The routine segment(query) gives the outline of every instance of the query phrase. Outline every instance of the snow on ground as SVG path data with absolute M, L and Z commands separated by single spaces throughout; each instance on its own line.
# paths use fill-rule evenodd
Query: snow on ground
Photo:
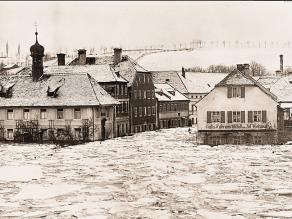
M 186 68 L 197 66 L 202 66 L 200 67 L 206 68 L 211 65 L 215 64 L 234 65 L 242 63 L 250 63 L 251 61 L 255 61 L 262 64 L 266 67 L 269 72 L 273 73 L 280 68 L 280 60 L 279 55 L 282 54 L 284 55 L 284 68 L 292 65 L 292 49 L 279 49 L 266 48 L 232 49 L 226 49 L 214 48 L 212 49 L 199 49 L 191 51 L 175 51 L 155 53 L 144 56 L 138 59 L 138 63 L 146 69 L 151 71 L 166 70 L 181 70 L 182 65 Z
M 5 144 L 0 146 L 1 159 L 0 164 L 0 218 L 82 218 L 86 219 L 95 218 L 151 218 L 155 219 L 192 218 L 204 219 L 283 218 L 292 218 L 292 145 L 274 146 L 238 146 L 228 145 L 212 147 L 206 145 L 196 146 L 194 133 L 189 134 L 188 128 L 178 128 L 141 133 L 133 136 L 114 139 L 103 142 L 96 142 L 64 148 L 56 149 L 54 145 L 25 145 L 17 144 L 13 145 Z

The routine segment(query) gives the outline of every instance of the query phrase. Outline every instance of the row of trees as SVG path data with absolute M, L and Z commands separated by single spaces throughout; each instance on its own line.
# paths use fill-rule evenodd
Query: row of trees
M 236 69 L 236 66 L 234 65 L 226 65 L 221 64 L 217 65 L 211 65 L 205 68 L 198 66 L 193 67 L 189 68 L 186 68 L 186 71 L 193 72 L 215 73 L 229 73 L 235 69 Z M 253 61 L 249 63 L 250 67 L 250 72 L 252 76 L 260 76 L 267 75 L 268 73 L 264 65 L 261 64 L 254 61 Z

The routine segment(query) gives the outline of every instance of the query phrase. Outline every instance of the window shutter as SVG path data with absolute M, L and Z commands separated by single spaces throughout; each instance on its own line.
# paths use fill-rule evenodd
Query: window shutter
M 225 111 L 221 111 L 221 123 L 225 123 Z
M 248 111 L 248 123 L 252 123 L 252 111 Z
M 232 88 L 231 87 L 227 87 L 227 98 L 231 98 L 232 96 Z
M 245 123 L 245 111 L 241 111 L 241 123 Z
M 227 113 L 228 119 L 228 123 L 232 123 L 232 111 L 228 111 Z
M 267 122 L 267 114 L 266 110 L 263 110 L 262 113 L 262 122 Z
M 207 123 L 211 123 L 211 112 L 209 111 L 207 111 Z
M 241 98 L 245 98 L 245 87 L 241 87 Z

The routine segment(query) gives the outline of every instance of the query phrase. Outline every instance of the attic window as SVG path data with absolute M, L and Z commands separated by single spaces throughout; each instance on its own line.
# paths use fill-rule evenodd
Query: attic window
M 14 83 L 8 83 L 4 85 L 0 85 L 0 97 L 3 97 L 8 98 L 12 96 L 12 87 L 16 84 Z
M 49 86 L 48 84 L 47 95 L 51 97 L 56 97 L 58 96 L 58 92 L 61 86 L 62 88 L 63 84 L 64 86 L 65 80 L 63 77 L 62 79 L 56 82 L 57 83 L 51 83 Z
M 168 92 L 174 96 L 175 94 L 175 90 L 169 90 Z
M 168 82 L 171 80 L 167 78 L 165 81 Z

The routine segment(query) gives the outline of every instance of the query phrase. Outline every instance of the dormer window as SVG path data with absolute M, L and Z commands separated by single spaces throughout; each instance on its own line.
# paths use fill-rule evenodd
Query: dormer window
M 227 87 L 227 97 L 230 98 L 244 98 L 245 96 L 245 87 L 241 86 L 234 86 L 230 87 Z

